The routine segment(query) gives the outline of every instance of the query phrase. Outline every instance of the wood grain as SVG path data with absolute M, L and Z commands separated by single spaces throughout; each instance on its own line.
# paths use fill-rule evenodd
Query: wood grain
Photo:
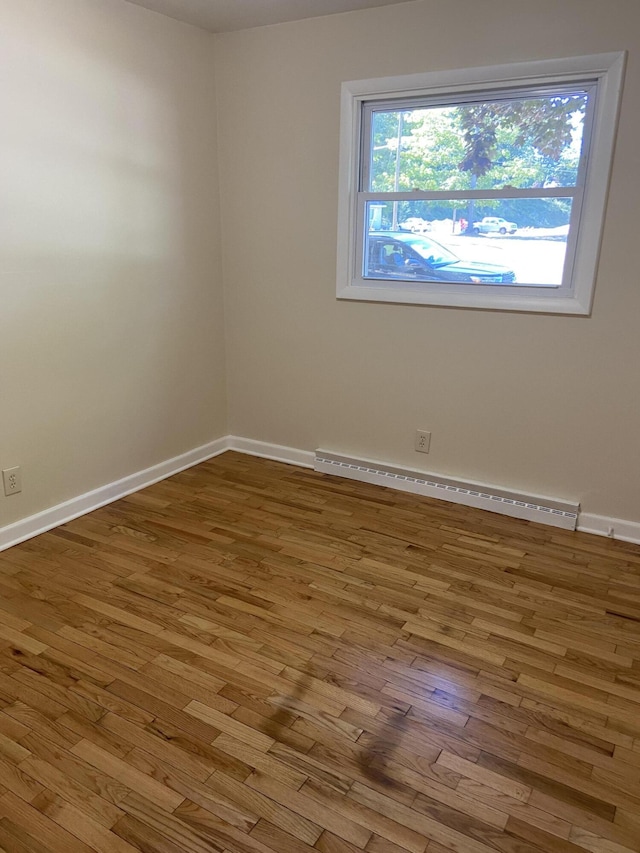
M 0 554 L 0 851 L 18 853 L 472 853 L 640 853 L 640 547 L 558 530 L 229 452 Z

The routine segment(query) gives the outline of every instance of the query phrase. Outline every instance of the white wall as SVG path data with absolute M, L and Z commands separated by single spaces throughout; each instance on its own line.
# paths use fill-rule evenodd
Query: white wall
M 412 3 L 216 36 L 227 349 L 231 433 L 309 450 L 322 447 L 538 493 L 580 500 L 585 511 L 636 520 L 640 519 L 640 333 L 640 294 L 637 243 L 640 190 L 640 4 L 635 0 L 540 0 L 532 4 L 503 0 L 422 0 Z M 344 80 L 628 49 L 626 85 L 593 314 L 584 318 L 343 302 L 335 300 L 335 264 L 340 83 Z M 433 430 L 431 455 L 418 457 L 413 450 L 413 432 L 418 427 Z
M 1 526 L 206 443 L 226 431 L 226 411 L 222 297 L 219 269 L 215 100 L 212 36 L 119 0 L 3 0 L 0 11 L 0 467 L 23 466 L 23 494 L 0 499 Z
M 503 0 L 430 0 L 214 36 L 118 0 L 0 0 L 0 467 L 23 466 L 24 493 L 0 500 L 0 527 L 230 433 L 308 450 L 318 446 L 508 487 L 580 500 L 585 511 L 634 520 L 640 519 L 640 354 L 637 240 L 640 187 L 640 4 L 635 0 L 539 0 L 535 5 Z M 337 302 L 335 288 L 339 93 L 342 80 L 623 49 L 630 54 L 593 316 L 582 318 Z M 434 432 L 430 456 L 415 455 L 412 436 L 417 426 Z M 223 317 L 221 251 L 225 284 Z

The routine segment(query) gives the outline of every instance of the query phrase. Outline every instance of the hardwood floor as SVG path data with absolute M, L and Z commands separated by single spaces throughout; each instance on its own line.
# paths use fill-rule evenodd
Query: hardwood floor
M 0 554 L 0 849 L 9 853 L 212 853 L 491 853 L 622 853 L 640 850 L 640 547 L 536 525 L 229 453 Z

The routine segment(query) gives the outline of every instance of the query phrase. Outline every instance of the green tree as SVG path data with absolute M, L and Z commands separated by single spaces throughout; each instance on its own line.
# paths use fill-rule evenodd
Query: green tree
M 577 116 L 583 116 L 586 108 L 586 96 L 582 94 L 569 94 L 561 96 L 500 101 L 463 106 L 457 112 L 465 147 L 464 155 L 458 164 L 459 170 L 469 173 L 477 185 L 477 180 L 493 171 L 495 167 L 502 137 L 511 134 L 515 148 L 521 152 L 518 164 L 521 170 L 528 159 L 530 165 L 535 154 L 545 167 L 559 163 L 571 145 Z M 474 205 L 472 200 L 468 207 L 467 234 L 473 233 Z M 577 174 L 577 161 L 574 168 Z
M 576 180 L 579 156 L 574 139 L 579 132 L 586 105 L 586 94 L 571 94 L 453 106 L 421 108 L 407 111 L 382 111 L 374 114 L 372 133 L 372 153 L 369 189 L 375 192 L 422 190 L 446 190 L 452 193 L 452 202 L 409 201 L 396 203 L 388 221 L 401 222 L 409 216 L 431 219 L 455 217 L 455 190 L 536 187 L 573 184 Z M 566 224 L 570 208 L 563 200 L 531 199 L 532 204 L 505 199 L 480 201 L 463 205 L 468 223 L 472 227 L 476 211 L 520 219 L 523 225 Z
M 586 96 L 582 94 L 568 94 L 570 95 L 483 103 L 461 107 L 456 110 L 464 138 L 465 154 L 457 167 L 481 178 L 494 166 L 500 131 L 515 131 L 515 144 L 522 147 L 530 146 L 541 155 L 557 162 L 572 141 L 576 114 L 583 115 L 586 105 Z

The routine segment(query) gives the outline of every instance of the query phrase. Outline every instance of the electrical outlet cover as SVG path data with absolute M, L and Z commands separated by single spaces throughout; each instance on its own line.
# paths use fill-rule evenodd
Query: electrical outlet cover
M 429 453 L 431 434 L 429 431 L 421 430 L 416 430 L 414 447 L 417 452 Z
M 21 468 L 18 466 L 2 470 L 3 483 L 5 496 L 9 496 L 22 492 L 22 487 Z

